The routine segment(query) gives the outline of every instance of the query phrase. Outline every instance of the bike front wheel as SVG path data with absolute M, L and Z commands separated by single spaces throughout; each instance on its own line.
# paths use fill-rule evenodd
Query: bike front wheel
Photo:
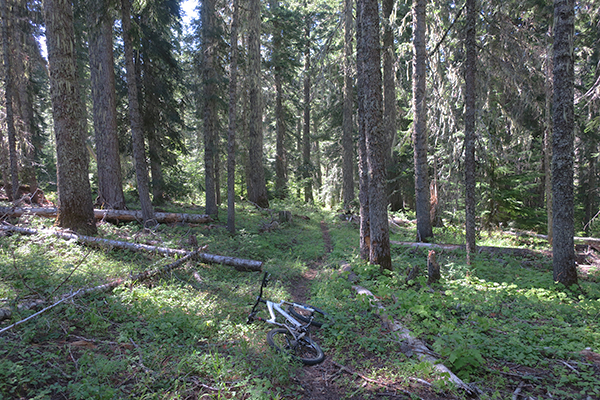
M 279 352 L 290 354 L 294 358 L 307 365 L 313 365 L 318 364 L 324 361 L 325 357 L 324 353 L 320 346 L 311 339 L 307 337 L 304 337 L 296 341 L 293 335 L 286 328 L 277 328 L 267 332 L 267 341 L 269 345 Z

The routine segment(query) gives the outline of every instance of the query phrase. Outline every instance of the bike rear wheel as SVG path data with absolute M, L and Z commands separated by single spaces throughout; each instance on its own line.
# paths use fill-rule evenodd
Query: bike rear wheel
M 323 362 L 325 358 L 324 353 L 320 346 L 311 339 L 307 337 L 303 337 L 296 342 L 293 335 L 286 328 L 276 328 L 267 333 L 267 343 L 276 350 L 280 352 L 289 354 L 303 363 L 307 365 L 314 365 Z

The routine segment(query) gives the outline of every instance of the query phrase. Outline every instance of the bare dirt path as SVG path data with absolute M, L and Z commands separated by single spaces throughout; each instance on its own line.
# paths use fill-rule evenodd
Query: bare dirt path
M 352 375 L 351 379 L 355 380 L 356 387 L 363 386 L 373 381 L 359 374 L 350 372 L 346 367 L 335 362 L 325 349 L 326 357 L 324 362 L 314 366 L 304 366 L 293 380 L 304 390 L 299 398 L 314 400 L 364 400 L 364 393 L 358 392 L 352 395 L 348 395 L 348 387 L 338 384 L 342 376 Z M 323 254 L 317 259 L 309 263 L 307 270 L 290 285 L 290 291 L 295 301 L 310 303 L 310 286 L 313 279 L 317 278 L 320 272 L 327 261 L 329 255 L 333 250 L 333 245 L 327 224 L 321 220 L 321 229 L 324 246 Z M 402 389 L 394 388 L 388 389 L 384 384 L 371 385 L 373 390 L 373 397 L 404 400 L 411 398 Z M 319 332 L 315 330 L 314 340 L 320 344 Z M 430 399 L 438 399 L 436 396 Z
M 331 357 L 327 357 L 324 362 L 315 366 L 304 366 L 296 378 L 296 383 L 304 389 L 302 399 L 337 400 L 345 397 L 331 378 L 338 374 L 339 368 L 332 362 Z M 323 254 L 317 259 L 309 263 L 307 269 L 301 276 L 291 283 L 290 291 L 294 300 L 298 302 L 310 303 L 310 289 L 311 281 L 316 278 L 333 249 L 333 245 L 327 224 L 323 220 L 320 223 L 324 247 Z M 318 330 L 314 338 L 319 343 Z

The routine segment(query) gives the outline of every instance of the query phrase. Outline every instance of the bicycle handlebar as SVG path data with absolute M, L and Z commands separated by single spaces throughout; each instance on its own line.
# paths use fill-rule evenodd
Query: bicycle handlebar
M 249 324 L 253 322 L 256 314 L 256 308 L 261 301 L 265 301 L 262 299 L 263 291 L 264 287 L 266 287 L 269 280 L 270 274 L 267 272 L 265 272 L 262 280 L 260 290 L 255 302 L 249 315 L 248 316 L 247 323 Z

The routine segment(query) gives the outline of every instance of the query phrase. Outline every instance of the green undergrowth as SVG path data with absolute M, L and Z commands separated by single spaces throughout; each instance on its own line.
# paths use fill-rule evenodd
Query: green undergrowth
M 600 347 L 600 290 L 596 279 L 582 281 L 580 287 L 572 290 L 559 287 L 552 282 L 551 262 L 541 256 L 533 262 L 512 257 L 501 258 L 480 254 L 469 267 L 464 262 L 464 253 L 456 251 L 443 253 L 438 256 L 444 278 L 439 285 L 431 288 L 426 285 L 426 250 L 396 250 L 395 265 L 422 265 L 422 275 L 408 285 L 402 268 L 382 274 L 376 266 L 357 262 L 352 270 L 359 275 L 358 284 L 368 288 L 383 302 L 389 316 L 410 330 L 415 337 L 424 341 L 450 369 L 461 378 L 483 391 L 482 398 L 510 398 L 508 387 L 515 389 L 521 380 L 527 383 L 528 393 L 532 398 L 591 399 L 600 398 L 600 369 L 585 359 L 583 352 L 587 347 L 597 351 Z M 362 324 L 363 329 L 353 329 L 357 344 L 369 351 L 390 352 L 390 343 L 401 349 L 391 332 L 376 332 L 378 324 L 364 325 L 364 320 L 370 317 L 368 299 L 362 296 L 356 297 L 350 283 L 344 280 L 336 280 L 334 285 L 327 281 L 317 289 L 323 298 L 335 299 L 328 305 L 347 318 L 348 302 L 339 300 L 337 293 L 343 293 L 348 298 L 355 298 L 354 306 L 367 303 L 366 310 L 358 308 L 352 310 L 353 315 L 340 326 L 333 327 L 328 338 L 334 347 L 340 347 L 338 340 L 347 334 L 353 324 Z
M 112 291 L 73 298 L 0 335 L 0 398 L 55 399 L 192 399 L 305 399 L 318 382 L 340 398 L 358 399 L 379 398 L 387 393 L 412 393 L 422 399 L 456 399 L 466 397 L 429 363 L 420 362 L 408 346 L 382 325 L 369 300 L 356 292 L 339 266 L 348 262 L 360 280 L 356 283 L 371 290 L 386 308 L 388 315 L 429 345 L 441 361 L 466 382 L 481 390 L 481 399 L 506 399 L 523 381 L 522 393 L 536 399 L 600 399 L 600 370 L 580 354 L 584 349 L 600 352 L 600 275 L 592 270 L 575 290 L 557 287 L 552 281 L 551 262 L 545 255 L 534 253 L 521 257 L 479 254 L 469 267 L 461 250 L 437 251 L 443 278 L 440 284 L 430 289 L 425 283 L 427 251 L 392 245 L 394 271 L 383 273 L 376 267 L 358 260 L 358 223 L 314 208 L 284 202 L 271 204 L 271 210 L 259 210 L 249 205 L 240 205 L 236 217 L 238 233 L 232 237 L 224 228 L 225 213 L 213 223 L 199 225 L 181 224 L 161 225 L 147 232 L 135 224 L 99 224 L 100 237 L 165 247 L 192 249 L 193 239 L 210 253 L 264 261 L 264 269 L 272 273 L 272 280 L 264 295 L 273 299 L 291 299 L 303 277 L 310 277 L 307 300 L 329 312 L 332 318 L 315 336 L 328 355 L 324 366 L 306 368 L 270 350 L 264 337 L 270 326 L 245 321 L 260 285 L 261 273 L 238 272 L 230 266 L 190 263 L 144 282 L 127 282 Z M 0 308 L 13 310 L 12 318 L 0 322 L 0 330 L 35 313 L 15 306 L 42 298 L 47 305 L 81 288 L 92 287 L 171 263 L 174 259 L 116 249 L 90 248 L 46 234 L 31 236 L 15 234 L 0 236 Z M 414 236 L 414 227 L 409 224 L 393 231 L 392 240 L 402 241 Z M 292 210 L 293 219 L 265 231 L 264 226 L 278 219 L 277 210 Z M 527 239 L 490 233 L 490 245 L 501 245 Z M 424 273 L 413 282 L 405 283 L 406 268 L 418 265 Z M 37 228 L 50 227 L 51 221 L 31 218 L 19 224 Z M 326 255 L 321 222 L 327 226 L 333 249 Z M 452 234 L 449 227 L 435 236 L 439 244 Z M 310 374 L 320 368 L 319 377 Z

